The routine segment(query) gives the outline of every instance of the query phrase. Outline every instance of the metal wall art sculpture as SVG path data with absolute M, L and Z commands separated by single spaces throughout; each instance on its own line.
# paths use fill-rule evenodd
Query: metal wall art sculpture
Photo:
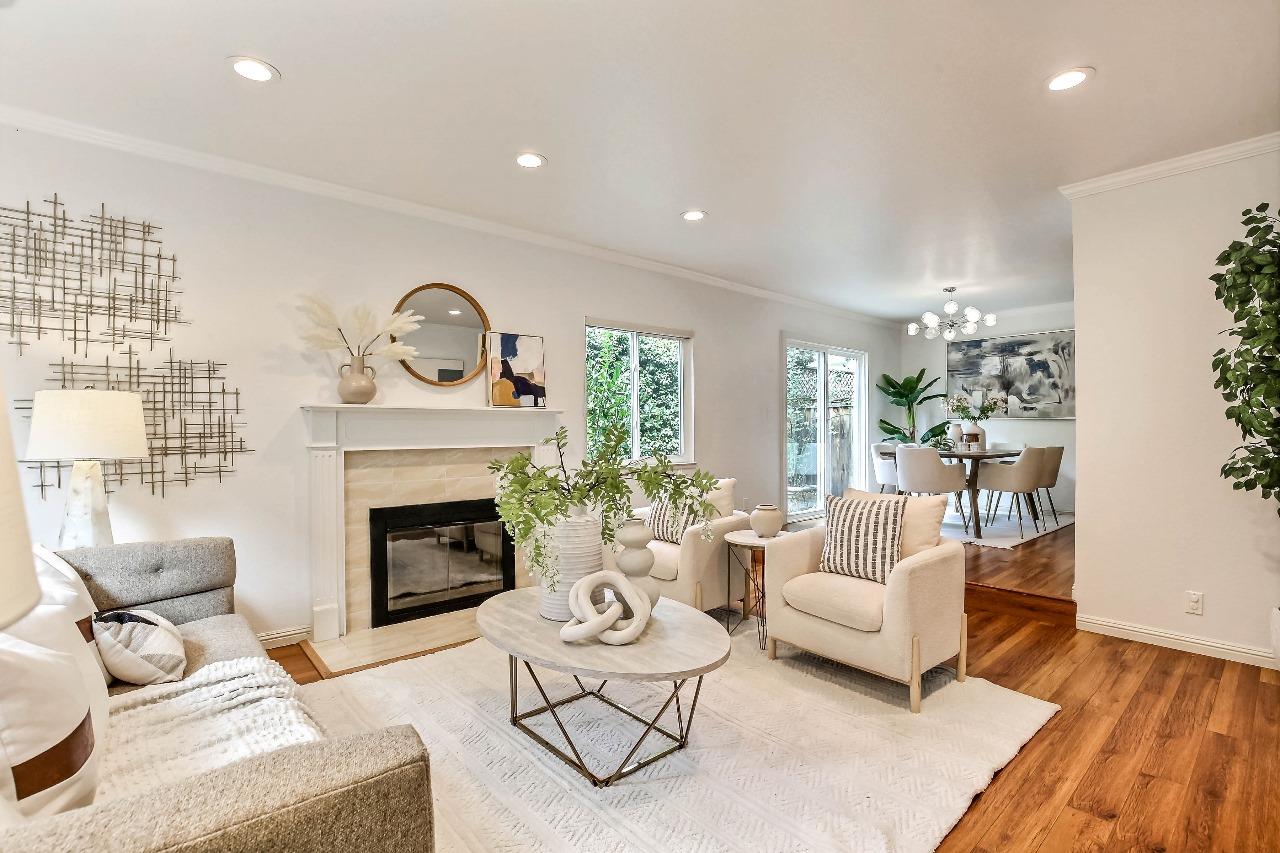
M 29 202 L 21 207 L 0 206 L 0 333 L 22 355 L 33 343 L 52 337 L 70 347 L 71 355 L 51 364 L 50 384 L 59 388 L 139 391 L 142 395 L 150 450 L 149 459 L 105 462 L 104 475 L 109 489 L 133 477 L 162 497 L 170 485 L 188 485 L 200 476 L 221 479 L 235 470 L 236 457 L 251 451 L 244 440 L 240 391 L 226 385 L 223 362 L 180 359 L 171 347 L 151 366 L 143 360 L 170 340 L 175 327 L 186 324 L 178 301 L 176 256 L 165 253 L 156 224 L 109 215 L 105 205 L 87 217 L 73 220 L 57 193 L 38 206 Z M 36 486 L 44 496 L 50 488 L 60 487 L 71 463 L 43 462 L 29 464 L 38 473 Z M 30 411 L 31 400 L 16 400 L 16 409 Z

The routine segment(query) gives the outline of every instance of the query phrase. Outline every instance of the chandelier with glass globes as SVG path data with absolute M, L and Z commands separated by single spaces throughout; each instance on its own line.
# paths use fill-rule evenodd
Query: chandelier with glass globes
M 961 312 L 959 304 L 953 297 L 956 287 L 946 287 L 947 300 L 943 306 L 944 317 L 928 310 L 922 314 L 920 323 L 912 322 L 906 326 L 907 334 L 913 336 L 920 334 L 923 329 L 924 338 L 935 339 L 940 335 L 947 341 L 953 341 L 961 331 L 968 336 L 978 332 L 979 323 L 987 327 L 993 327 L 997 321 L 996 315 L 992 313 L 983 314 L 977 307 L 967 306 Z

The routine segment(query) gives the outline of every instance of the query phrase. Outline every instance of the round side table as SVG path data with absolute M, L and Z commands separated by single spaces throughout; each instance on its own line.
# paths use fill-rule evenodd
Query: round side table
M 750 614 L 756 616 L 759 645 L 762 650 L 766 647 L 767 635 L 767 625 L 765 609 L 766 598 L 764 581 L 765 565 L 765 548 L 769 543 L 787 534 L 783 531 L 773 538 L 762 538 L 750 530 L 739 530 L 724 534 L 727 545 L 726 568 L 727 611 L 732 612 L 732 601 L 731 582 L 733 565 L 735 561 L 744 573 L 744 592 L 741 615 L 737 623 L 730 626 L 731 615 L 726 615 L 725 628 L 731 635 Z M 737 549 L 744 549 L 750 552 L 749 564 L 743 560 Z

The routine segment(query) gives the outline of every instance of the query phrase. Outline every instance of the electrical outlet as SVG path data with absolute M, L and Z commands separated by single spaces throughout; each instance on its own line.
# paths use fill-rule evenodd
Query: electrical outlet
M 1203 615 L 1203 593 L 1189 590 L 1185 592 L 1185 613 L 1193 615 Z

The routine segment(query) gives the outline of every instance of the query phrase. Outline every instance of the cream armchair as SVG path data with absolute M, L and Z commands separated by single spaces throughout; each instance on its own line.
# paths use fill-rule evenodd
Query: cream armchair
M 703 526 L 699 523 L 685 532 L 679 545 L 654 539 L 648 546 L 655 556 L 650 576 L 657 581 L 662 595 L 702 610 L 724 606 L 728 600 L 726 581 L 727 546 L 724 540 L 725 533 L 750 528 L 750 515 L 741 511 L 734 511 L 728 516 L 714 519 L 710 522 L 712 537 L 710 542 L 702 537 Z M 615 569 L 613 549 L 605 548 L 605 568 Z M 635 510 L 635 515 L 648 522 L 649 507 Z M 735 589 L 740 589 L 742 572 L 737 570 L 731 573 L 736 581 Z
M 822 526 L 786 534 L 766 546 L 765 580 L 769 659 L 775 659 L 779 641 L 839 662 L 909 685 L 911 712 L 920 713 L 921 673 L 953 657 L 957 658 L 957 680 L 965 680 L 967 660 L 967 618 L 964 612 L 965 553 L 961 542 L 948 540 L 902 559 L 892 570 L 886 584 L 818 571 L 826 528 Z

